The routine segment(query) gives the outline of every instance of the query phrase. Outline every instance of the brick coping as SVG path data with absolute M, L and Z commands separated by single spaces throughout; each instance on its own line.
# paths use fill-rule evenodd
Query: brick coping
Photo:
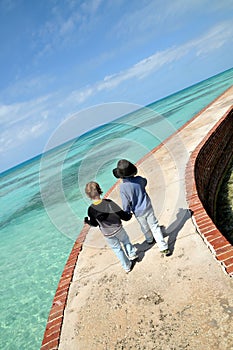
M 59 346 L 63 320 L 64 318 L 64 313 L 68 297 L 69 290 L 79 255 L 86 237 L 89 231 L 89 226 L 85 224 L 84 226 L 75 242 L 65 266 L 56 290 L 47 322 L 40 350 L 58 350 Z M 233 248 L 230 244 L 217 229 L 203 207 L 198 197 L 194 177 L 194 170 L 195 160 L 199 151 L 196 149 L 192 154 L 186 168 L 186 184 L 187 198 L 190 208 L 195 214 L 193 217 L 194 223 L 199 233 L 199 224 L 202 230 L 203 223 L 206 234 L 204 239 L 207 243 L 207 238 L 212 236 L 207 234 L 209 233 L 218 231 L 218 235 L 213 240 L 208 241 L 208 245 L 213 253 L 215 243 L 220 244 L 217 249 L 216 257 L 222 264 L 227 272 L 231 275 L 233 274 Z M 195 115 L 179 129 L 159 145 L 149 152 L 136 163 L 137 166 L 142 163 L 159 149 L 173 137 L 186 127 L 218 99 L 226 93 L 232 87 L 230 87 Z M 109 190 L 104 197 L 108 197 L 118 184 L 119 179 Z M 226 267 L 225 266 L 228 262 L 232 264 Z M 210 227 L 213 228 L 209 230 L 205 227 Z M 206 226 L 208 222 L 210 226 Z

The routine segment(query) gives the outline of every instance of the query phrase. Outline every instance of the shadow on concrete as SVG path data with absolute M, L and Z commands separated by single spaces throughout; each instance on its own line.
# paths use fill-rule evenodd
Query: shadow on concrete
M 171 254 L 173 253 L 178 234 L 179 234 L 179 232 L 182 228 L 187 220 L 191 218 L 192 214 L 192 212 L 188 209 L 179 208 L 179 210 L 177 214 L 176 213 L 176 218 L 174 222 L 172 222 L 165 230 L 165 227 L 162 227 L 162 231 L 165 238 L 166 237 L 168 236 L 168 245 L 170 252 L 171 250 Z
M 176 240 L 179 232 L 184 225 L 187 220 L 191 218 L 192 214 L 192 212 L 188 209 L 179 208 L 179 210 L 177 214 L 176 213 L 176 218 L 174 222 L 172 223 L 166 228 L 164 226 L 160 226 L 164 237 L 168 237 L 168 246 L 172 256 L 172 254 L 174 250 Z M 153 247 L 156 243 L 156 241 L 152 242 L 154 243 L 148 244 L 146 240 L 141 243 L 137 243 L 134 245 L 137 249 L 137 253 L 138 257 L 137 262 L 141 262 L 145 256 L 145 252 Z
M 145 255 L 145 252 L 153 247 L 156 242 L 154 241 L 153 243 L 149 244 L 148 244 L 146 240 L 141 243 L 137 243 L 134 245 L 137 249 L 137 253 L 138 257 L 137 262 L 141 262 L 143 259 Z

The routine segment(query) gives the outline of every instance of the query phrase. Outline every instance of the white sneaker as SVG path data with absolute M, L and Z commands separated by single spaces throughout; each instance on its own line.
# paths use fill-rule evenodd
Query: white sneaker
M 171 254 L 170 250 L 168 249 L 164 249 L 166 250 L 161 251 L 161 254 L 166 256 L 170 256 Z
M 132 267 L 132 263 L 130 260 L 130 264 L 128 268 L 126 269 L 125 270 L 126 273 L 129 273 L 131 271 Z
M 147 244 L 151 244 L 155 243 L 155 239 L 153 237 L 150 241 L 149 239 L 146 240 Z
M 134 260 L 138 258 L 138 256 L 139 255 L 135 254 L 131 256 L 130 255 L 129 260 Z

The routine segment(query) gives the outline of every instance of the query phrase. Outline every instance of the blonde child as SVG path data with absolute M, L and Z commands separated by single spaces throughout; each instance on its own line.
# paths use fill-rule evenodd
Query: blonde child
M 103 234 L 108 244 L 112 249 L 120 261 L 122 266 L 127 273 L 131 271 L 133 265 L 132 260 L 137 260 L 136 249 L 131 243 L 128 235 L 122 225 L 121 219 L 126 221 L 131 220 L 132 214 L 125 212 L 113 201 L 109 199 L 101 199 L 102 191 L 98 183 L 94 182 L 90 182 L 86 184 L 85 191 L 88 197 L 92 200 L 92 204 L 88 207 L 88 217 L 85 217 L 84 222 L 92 226 L 98 226 Z M 124 251 L 122 248 L 123 245 Z

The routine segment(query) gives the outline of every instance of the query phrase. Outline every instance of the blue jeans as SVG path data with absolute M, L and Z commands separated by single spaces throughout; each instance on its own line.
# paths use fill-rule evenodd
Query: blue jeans
M 162 251 L 166 249 L 168 249 L 168 245 L 165 241 L 160 227 L 157 219 L 154 214 L 153 208 L 151 206 L 144 214 L 140 216 L 136 216 L 136 218 L 139 223 L 141 227 L 141 229 L 147 241 L 151 242 L 153 238 L 153 236 L 156 241 L 160 251 Z
M 133 257 L 136 253 L 136 249 L 131 243 L 128 235 L 124 229 L 123 227 L 112 237 L 105 237 L 106 240 L 108 244 L 112 249 L 120 261 L 122 266 L 125 270 L 129 269 L 131 264 L 129 258 Z M 123 245 L 124 249 L 123 251 L 122 247 Z

